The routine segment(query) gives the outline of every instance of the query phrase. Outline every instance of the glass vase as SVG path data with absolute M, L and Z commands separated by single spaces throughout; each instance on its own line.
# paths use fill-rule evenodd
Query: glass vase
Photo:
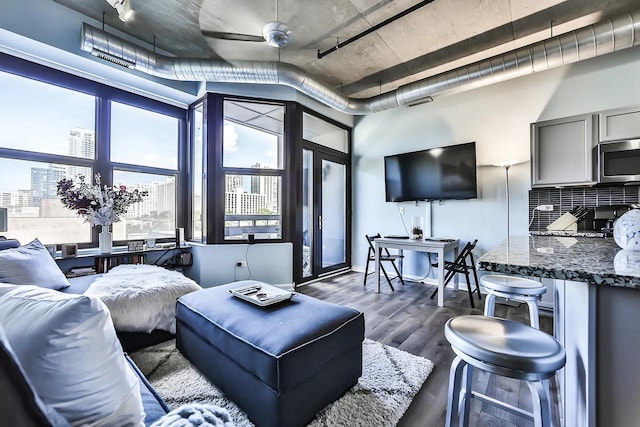
M 103 225 L 99 234 L 99 253 L 111 253 L 112 249 L 112 234 L 109 230 L 109 225 Z
M 411 238 L 414 239 L 422 239 L 423 237 L 423 217 L 421 216 L 413 216 L 412 219 L 412 229 Z

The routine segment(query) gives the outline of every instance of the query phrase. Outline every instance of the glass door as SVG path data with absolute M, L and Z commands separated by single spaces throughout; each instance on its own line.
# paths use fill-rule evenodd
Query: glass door
M 350 266 L 350 219 L 348 215 L 350 211 L 350 175 L 349 162 L 350 130 L 329 121 L 304 112 L 303 117 L 302 168 L 302 232 L 301 236 L 302 256 L 302 274 L 296 280 L 305 282 Z
M 303 173 L 302 180 L 303 192 L 302 215 L 303 232 L 302 233 L 302 245 L 303 249 L 302 258 L 302 275 L 303 279 L 307 279 L 313 276 L 313 256 L 314 252 L 313 248 L 314 226 L 314 207 L 313 198 L 314 192 L 313 187 L 314 151 L 307 149 L 303 149 Z
M 346 165 L 326 159 L 321 159 L 321 214 L 318 219 L 322 239 L 321 246 L 321 257 L 322 271 L 329 271 L 346 264 Z
M 347 214 L 348 210 L 347 179 L 347 166 L 346 159 L 330 155 L 319 148 L 305 148 L 303 150 L 303 164 L 302 183 L 303 191 L 302 214 L 302 280 L 306 281 L 348 266 L 348 259 L 349 247 Z

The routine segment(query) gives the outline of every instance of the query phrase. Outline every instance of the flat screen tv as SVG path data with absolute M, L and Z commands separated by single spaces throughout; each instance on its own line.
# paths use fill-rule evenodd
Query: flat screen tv
M 477 198 L 476 157 L 475 142 L 434 148 L 418 151 L 387 156 L 384 157 L 385 169 L 385 180 L 386 202 L 394 202 L 428 200 L 466 199 Z

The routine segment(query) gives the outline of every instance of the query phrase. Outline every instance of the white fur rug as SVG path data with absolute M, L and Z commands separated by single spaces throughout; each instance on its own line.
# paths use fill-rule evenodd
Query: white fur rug
M 363 344 L 363 374 L 358 383 L 343 396 L 322 410 L 309 425 L 313 427 L 328 426 L 348 426 L 387 427 L 396 425 L 431 372 L 434 366 L 430 360 L 366 339 Z M 253 426 L 243 411 L 230 401 L 183 357 L 174 346 L 176 341 L 172 340 L 134 353 L 130 355 L 158 392 L 172 409 L 184 404 L 195 402 L 213 404 L 227 409 L 236 425 L 240 427 Z
M 175 308 L 177 298 L 185 294 L 202 289 L 198 284 L 181 273 L 156 266 L 138 264 L 140 265 L 122 265 L 114 267 L 105 274 L 95 280 L 85 292 L 85 295 L 95 296 L 104 302 L 109 309 L 115 327 L 118 331 L 137 332 L 150 332 L 154 329 L 159 329 L 175 333 Z

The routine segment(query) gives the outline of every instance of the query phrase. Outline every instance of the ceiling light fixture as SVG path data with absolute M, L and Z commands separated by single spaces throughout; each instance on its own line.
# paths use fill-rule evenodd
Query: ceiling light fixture
M 268 44 L 273 47 L 281 48 L 287 45 L 291 35 L 291 31 L 286 24 L 278 20 L 278 0 L 276 0 L 275 3 L 276 19 L 267 23 L 263 28 L 263 37 Z
M 106 0 L 110 5 L 115 8 L 119 15 L 119 19 L 124 22 L 128 22 L 132 17 L 133 19 L 134 11 L 131 7 L 130 0 Z

